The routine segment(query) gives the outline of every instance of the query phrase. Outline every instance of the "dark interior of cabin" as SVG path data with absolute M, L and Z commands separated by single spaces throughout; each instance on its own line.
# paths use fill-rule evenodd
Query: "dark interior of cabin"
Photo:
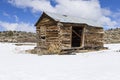
M 82 34 L 83 28 L 79 27 L 77 27 L 73 26 L 72 29 L 72 47 L 80 47 L 82 43 Z

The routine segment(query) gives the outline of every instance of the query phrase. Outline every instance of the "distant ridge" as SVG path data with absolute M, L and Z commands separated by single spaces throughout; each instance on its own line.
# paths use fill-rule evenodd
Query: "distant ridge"
M 11 42 L 15 43 L 22 42 L 36 42 L 36 34 L 31 32 L 19 31 L 2 31 L 4 32 L 0 32 L 0 42 Z
M 31 42 L 36 43 L 37 39 L 36 38 L 36 33 L 21 31 L 2 31 L 4 32 L 0 32 L 0 42 L 12 42 L 16 43 L 25 42 Z M 117 29 L 110 29 L 105 31 L 104 39 L 104 43 L 120 43 L 120 28 L 115 28 Z
M 107 43 L 120 43 L 120 28 L 115 28 L 117 29 L 110 29 L 105 31 L 104 42 Z

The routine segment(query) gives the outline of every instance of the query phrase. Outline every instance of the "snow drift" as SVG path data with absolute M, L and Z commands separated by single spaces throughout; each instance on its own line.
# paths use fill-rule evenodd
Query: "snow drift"
M 120 44 L 107 44 L 104 46 L 110 48 L 107 50 L 92 52 L 83 53 L 75 55 L 48 55 L 40 56 L 33 54 L 27 54 L 23 51 L 21 50 L 25 50 L 34 48 L 34 46 L 26 46 L 28 45 L 20 46 L 16 46 L 12 43 L 0 43 L 0 80 L 119 80 L 120 78 L 119 73 L 120 75 Z

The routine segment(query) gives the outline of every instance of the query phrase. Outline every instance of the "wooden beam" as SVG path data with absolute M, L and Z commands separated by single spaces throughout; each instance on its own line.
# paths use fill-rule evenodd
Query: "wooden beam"
M 77 36 L 81 38 L 81 37 L 76 31 L 72 30 Z

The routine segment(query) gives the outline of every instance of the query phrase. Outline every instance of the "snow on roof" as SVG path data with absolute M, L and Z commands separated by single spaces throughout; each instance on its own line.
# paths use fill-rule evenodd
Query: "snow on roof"
M 97 26 L 95 27 L 99 26 L 103 26 L 100 24 L 98 24 L 94 21 L 87 19 L 79 17 L 77 17 L 66 15 L 58 14 L 56 13 L 44 12 L 46 14 L 50 17 L 56 21 L 58 21 L 66 23 L 85 23 L 92 26 Z

